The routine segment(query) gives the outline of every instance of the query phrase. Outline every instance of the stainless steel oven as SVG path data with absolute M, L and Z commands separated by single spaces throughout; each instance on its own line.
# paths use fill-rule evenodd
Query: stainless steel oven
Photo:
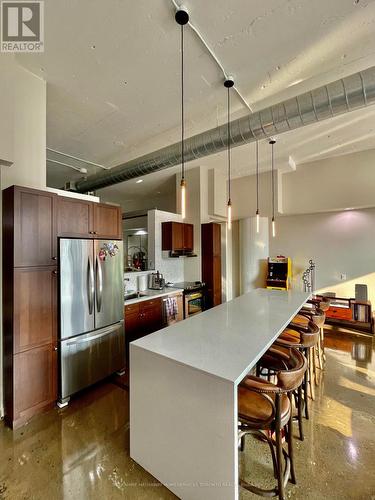
M 199 313 L 205 310 L 205 284 L 200 281 L 196 281 L 194 282 L 182 282 L 178 283 L 168 284 L 169 287 L 183 290 L 184 304 L 184 319 Z
M 185 318 L 189 317 L 198 313 L 202 312 L 204 308 L 204 294 L 200 291 L 195 292 L 189 292 L 185 294 L 185 303 L 184 308 L 185 314 Z

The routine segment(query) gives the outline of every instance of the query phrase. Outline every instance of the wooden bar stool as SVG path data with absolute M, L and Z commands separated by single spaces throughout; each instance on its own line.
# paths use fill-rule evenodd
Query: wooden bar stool
M 289 348 L 292 347 L 299 349 L 304 353 L 307 360 L 308 368 L 305 372 L 303 386 L 305 418 L 309 419 L 308 389 L 310 386 L 310 392 L 313 384 L 313 380 L 311 377 L 312 372 L 310 366 L 312 358 L 311 353 L 312 348 L 317 345 L 319 334 L 319 329 L 316 324 L 309 320 L 307 326 L 302 325 L 300 326 L 291 326 L 284 330 L 284 331 L 275 342 L 276 345 Z M 302 421 L 300 421 L 300 439 L 303 440 L 304 438 L 303 434 Z
M 318 345 L 319 365 L 320 369 L 324 369 L 324 365 L 326 358 L 324 350 L 324 323 L 320 329 L 320 336 Z M 329 309 L 331 300 L 329 297 L 323 297 L 321 298 L 314 298 L 309 301 L 315 305 L 321 310 L 325 313 Z
M 290 349 L 281 354 L 276 350 L 267 352 L 270 356 L 275 358 L 280 357 L 287 369 L 276 370 L 276 385 L 261 378 L 249 375 L 243 380 L 238 388 L 238 401 L 239 437 L 241 441 L 241 451 L 244 451 L 244 440 L 246 435 L 255 434 L 263 441 L 267 442 L 271 450 L 274 472 L 277 482 L 277 486 L 270 490 L 260 488 L 241 479 L 240 484 L 243 488 L 263 497 L 273 497 L 278 496 L 280 500 L 285 500 L 284 492 L 289 479 L 295 484 L 296 480 L 294 467 L 292 425 L 292 394 L 302 383 L 307 366 L 307 361 L 301 352 L 296 349 Z M 284 428 L 288 446 L 286 451 L 282 443 L 282 432 Z M 271 437 L 275 433 L 275 442 Z
M 302 308 L 299 314 L 295 316 L 289 326 L 297 326 L 307 328 L 310 320 L 318 327 L 320 331 L 324 324 L 325 320 L 325 315 L 323 311 L 312 304 Z M 309 359 L 309 375 L 311 383 L 309 383 L 311 399 L 315 401 L 315 384 L 318 385 L 316 360 L 319 353 L 319 344 L 320 336 L 318 336 L 317 343 L 310 349 L 308 354 L 311 359 Z

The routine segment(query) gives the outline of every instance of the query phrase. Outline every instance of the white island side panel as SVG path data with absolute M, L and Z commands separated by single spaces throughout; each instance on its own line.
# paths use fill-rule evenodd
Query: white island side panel
M 130 456 L 180 498 L 184 500 L 238 500 L 237 407 L 237 387 L 232 383 L 174 361 L 131 344 L 130 351 Z

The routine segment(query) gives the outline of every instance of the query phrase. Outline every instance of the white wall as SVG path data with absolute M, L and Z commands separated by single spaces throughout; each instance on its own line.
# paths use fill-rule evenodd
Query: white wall
M 293 284 L 297 289 L 302 287 L 301 275 L 308 264 L 310 258 L 316 262 L 316 288 L 335 291 L 340 294 L 354 296 L 354 283 L 369 284 L 369 296 L 375 307 L 375 209 L 358 210 L 307 215 L 282 216 L 277 219 L 277 238 L 270 237 L 270 255 L 274 256 L 280 254 L 291 257 L 293 269 Z M 342 273 L 346 276 L 345 284 L 341 278 Z
M 13 163 L 10 167 L 1 167 L 0 185 L 2 189 L 14 184 L 39 188 L 46 188 L 46 83 L 25 70 L 17 66 L 13 57 L 9 55 L 0 55 L 0 160 Z M 0 261 L 0 415 L 3 415 L 2 326 L 2 264 Z M 2 248 L 0 248 L 1 259 L 2 261 Z
M 254 216 L 256 212 L 256 175 L 234 179 L 232 182 L 231 191 L 233 217 L 236 219 L 241 219 Z M 272 198 L 271 194 L 272 190 L 272 179 L 271 172 L 266 172 L 259 175 L 259 204 L 260 214 L 263 216 L 270 216 L 272 213 Z M 276 191 L 276 203 L 275 207 L 277 207 L 277 188 Z
M 184 258 L 171 258 L 168 256 L 169 252 L 162 251 L 162 222 L 174 221 L 177 222 L 182 222 L 181 215 L 157 210 L 152 210 L 148 212 L 149 233 L 148 246 L 149 260 L 153 262 L 155 270 L 159 270 L 163 274 L 166 281 L 177 282 L 184 281 Z
M 239 220 L 239 252 L 240 272 L 240 293 L 246 293 L 256 288 L 265 286 L 265 282 L 267 270 L 267 259 L 269 256 L 269 219 L 265 217 L 260 217 L 259 234 L 256 230 L 256 216 L 250 218 Z
M 13 162 L 12 167 L 2 167 L 1 174 L 2 189 L 14 184 L 42 188 L 46 187 L 46 82 L 13 63 L 4 60 L 2 55 L 0 61 L 0 70 L 6 70 L 6 74 L 2 73 L 0 87 L 5 93 L 0 96 L 0 131 L 6 129 L 5 139 L 1 139 L 0 147 L 7 152 L 9 158 L 5 158 L 0 152 L 0 156 Z
M 375 198 L 374 194 L 375 188 L 375 149 L 352 154 L 326 159 L 303 165 L 297 167 L 295 172 L 283 174 L 283 214 L 290 214 L 323 212 L 335 210 L 343 210 L 347 208 L 362 208 L 375 206 Z
M 297 166 L 295 171 L 285 173 L 277 172 L 276 205 L 278 212 L 286 215 L 315 213 L 342 210 L 349 208 L 367 208 L 375 206 L 375 199 L 374 195 L 375 187 L 375 150 L 369 150 L 356 153 L 335 157 Z M 239 219 L 253 216 L 256 210 L 256 175 L 233 179 L 232 186 L 232 200 L 234 217 Z M 267 172 L 260 175 L 260 215 L 271 216 L 271 173 Z

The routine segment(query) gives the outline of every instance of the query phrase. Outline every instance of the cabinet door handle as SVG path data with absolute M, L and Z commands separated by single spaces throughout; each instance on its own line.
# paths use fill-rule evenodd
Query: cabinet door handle
M 52 273 L 52 275 L 56 276 L 58 273 L 58 271 L 57 270 L 53 270 Z
M 53 255 L 52 260 L 56 261 L 58 259 L 56 258 L 58 257 L 54 256 Z
M 58 349 L 58 347 L 56 346 L 52 349 L 55 351 L 59 350 Z

